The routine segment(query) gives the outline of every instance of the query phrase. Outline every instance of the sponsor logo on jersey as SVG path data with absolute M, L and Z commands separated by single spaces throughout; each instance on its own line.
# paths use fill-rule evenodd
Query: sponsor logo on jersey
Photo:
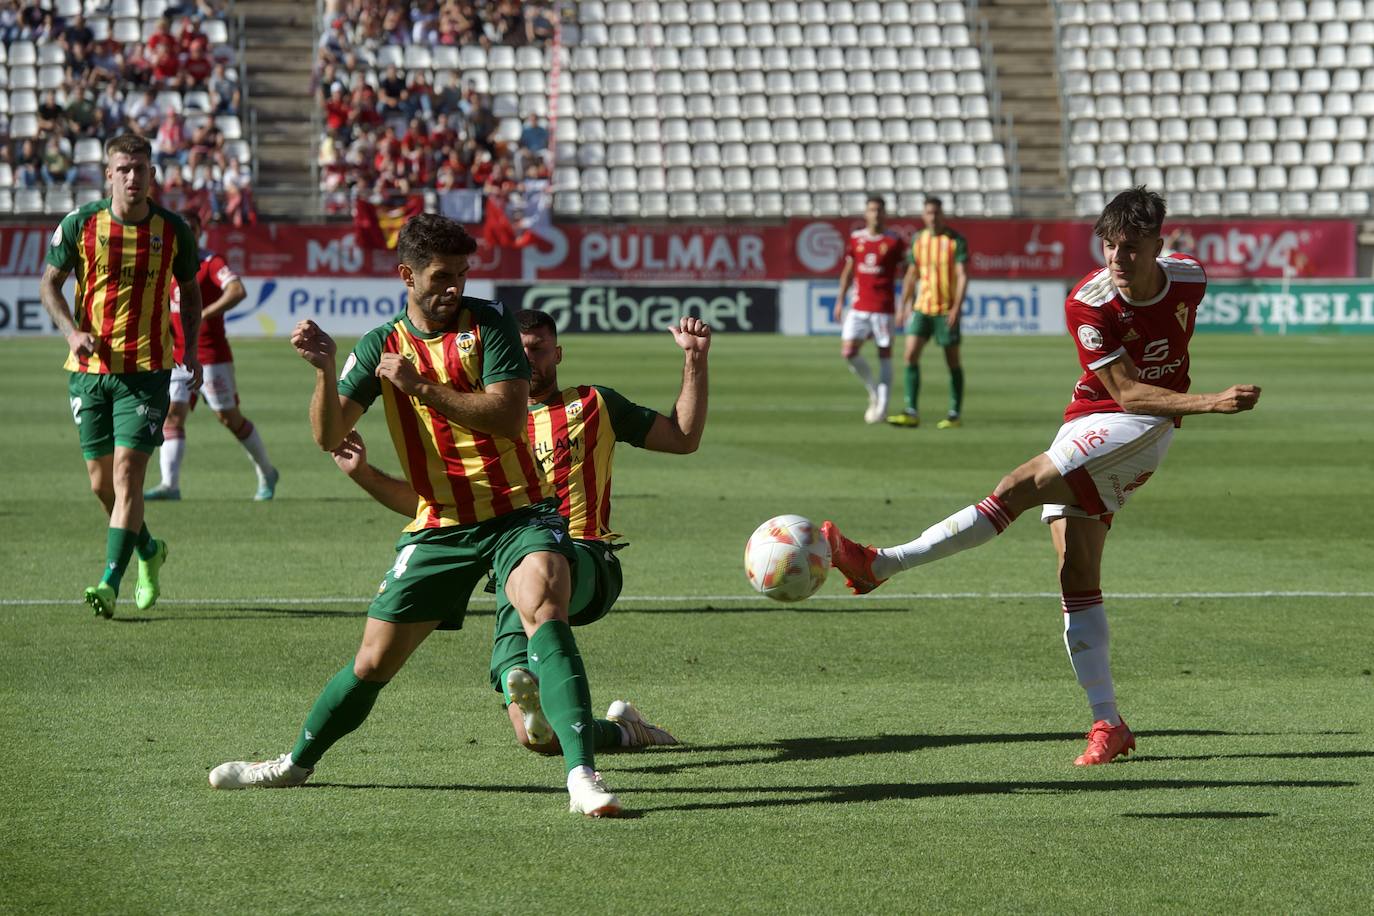
M 1146 345 L 1142 353 L 1141 360 L 1147 362 L 1160 362 L 1168 358 L 1169 352 L 1169 342 L 1166 338 L 1152 341 Z
M 1131 328 L 1122 338 L 1123 342 L 1130 342 L 1139 339 L 1139 335 L 1137 331 Z
M 1148 381 L 1158 380 L 1178 369 L 1184 361 L 1184 357 L 1180 357 L 1169 363 L 1157 366 L 1150 366 L 1142 368 L 1138 371 L 1138 379 Z
M 1084 348 L 1091 350 L 1098 350 L 1102 348 L 1103 344 L 1103 339 L 1099 330 L 1089 325 L 1082 325 L 1077 330 L 1077 338 Z

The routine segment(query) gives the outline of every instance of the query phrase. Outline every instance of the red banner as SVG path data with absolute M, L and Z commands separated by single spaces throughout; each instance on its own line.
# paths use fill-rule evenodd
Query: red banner
M 1167 222 L 1165 229 L 1171 248 L 1198 255 L 1211 278 L 1354 277 L 1356 266 L 1356 225 L 1349 221 L 1190 221 Z M 1099 245 L 1089 222 L 1043 220 L 956 220 L 951 223 L 969 242 L 969 272 L 985 278 L 1064 278 L 1075 280 L 1104 265 Z M 788 230 L 794 240 L 789 274 L 793 276 L 837 276 L 848 232 L 863 225 L 856 220 L 792 220 Z M 892 220 L 888 226 L 906 238 L 920 228 L 920 221 Z
M 472 277 L 503 280 L 559 279 L 720 283 L 838 276 L 847 235 L 860 221 L 795 219 L 783 224 L 539 225 L 532 244 L 518 249 L 481 244 Z M 1166 231 L 1181 230 L 1171 246 L 1197 254 L 1212 278 L 1350 278 L 1356 274 L 1356 225 L 1350 221 L 1274 221 L 1182 221 L 1168 223 Z M 397 268 L 394 251 L 364 245 L 352 225 L 262 224 L 240 228 L 211 227 L 206 242 L 244 276 L 393 277 Z M 1088 222 L 1043 220 L 954 220 L 951 224 L 969 240 L 971 274 L 986 278 L 1079 278 L 1101 265 L 1100 250 Z M 56 219 L 50 225 L 0 225 L 0 276 L 38 276 Z M 893 220 L 891 227 L 906 236 L 919 227 L 915 220 Z

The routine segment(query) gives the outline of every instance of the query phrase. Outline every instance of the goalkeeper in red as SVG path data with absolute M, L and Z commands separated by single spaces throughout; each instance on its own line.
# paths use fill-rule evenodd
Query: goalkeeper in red
M 1094 225 L 1107 266 L 1081 280 L 1066 299 L 1066 319 L 1083 371 L 1073 390 L 1064 423 L 1049 449 L 1007 474 L 986 498 L 940 521 L 912 542 L 884 549 L 866 548 L 843 536 L 831 521 L 823 524 L 834 562 L 855 594 L 871 591 L 895 574 L 987 543 L 1026 510 L 1041 507 L 1042 520 L 1049 524 L 1059 560 L 1065 645 L 1078 681 L 1086 692 L 1093 720 L 1086 751 L 1075 760 L 1076 765 L 1105 764 L 1135 748 L 1135 738 L 1118 711 L 1109 661 L 1109 636 L 1100 583 L 1101 559 L 1113 516 L 1158 468 L 1184 415 L 1210 413 L 1232 414 L 1253 409 L 1261 395 L 1258 386 L 1239 384 L 1217 393 L 1189 394 L 1189 345 L 1206 282 L 1204 267 L 1189 255 L 1161 256 L 1165 202 L 1160 195 L 1139 187 L 1117 194 Z

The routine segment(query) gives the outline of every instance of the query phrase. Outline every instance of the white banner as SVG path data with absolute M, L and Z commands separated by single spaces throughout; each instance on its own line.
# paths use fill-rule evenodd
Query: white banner
M 400 280 L 307 277 L 271 279 L 244 277 L 247 298 L 225 316 L 230 337 L 285 337 L 300 320 L 310 318 L 334 336 L 361 336 L 398 314 L 405 305 L 405 288 Z M 0 336 L 38 336 L 56 332 L 40 305 L 38 277 L 12 278 L 0 276 Z M 464 294 L 485 299 L 494 295 L 494 284 L 489 281 L 468 281 Z M 70 280 L 66 291 L 70 302 L 75 286 Z
M 969 282 L 961 323 L 963 335 L 1057 335 L 1065 333 L 1064 309 L 1067 287 L 1063 282 L 1034 280 L 988 280 L 974 279 Z M 838 292 L 838 281 L 814 281 L 805 284 L 805 334 L 839 336 L 840 324 L 833 320 L 833 311 Z

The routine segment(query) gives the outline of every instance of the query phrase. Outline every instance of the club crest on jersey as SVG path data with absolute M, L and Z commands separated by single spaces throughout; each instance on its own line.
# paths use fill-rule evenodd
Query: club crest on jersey
M 1103 339 L 1099 330 L 1089 325 L 1083 325 L 1078 328 L 1077 333 L 1078 340 L 1084 348 L 1092 350 L 1099 350 L 1103 345 Z
M 476 335 L 471 332 L 461 332 L 456 339 L 456 344 L 459 350 L 466 353 L 472 350 L 476 343 Z
M 1188 308 L 1187 303 L 1181 303 L 1176 307 L 1175 315 L 1182 329 L 1187 330 Z
M 569 403 L 566 408 L 566 412 L 569 417 L 579 417 L 583 410 L 583 401 L 579 399 Z
M 152 236 L 149 241 L 151 253 L 157 255 L 161 253 L 162 245 L 162 240 L 160 236 Z

